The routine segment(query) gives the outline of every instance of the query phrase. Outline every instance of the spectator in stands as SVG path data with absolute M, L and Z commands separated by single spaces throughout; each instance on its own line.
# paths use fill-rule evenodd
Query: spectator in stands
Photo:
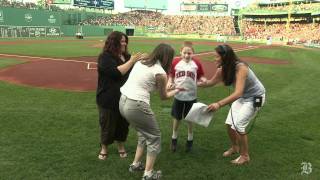
M 219 17 L 213 16 L 191 15 L 164 15 L 158 12 L 150 11 L 143 11 L 137 10 L 124 13 L 89 19 L 83 22 L 84 24 L 99 25 L 121 25 L 126 26 L 130 25 L 137 26 L 142 26 L 146 27 L 146 31 L 150 33 L 190 34 L 201 34 L 203 35 L 208 34 L 235 35 L 235 31 L 234 24 L 233 20 L 231 16 L 223 16 Z
M 119 111 L 120 88 L 126 81 L 129 75 L 130 69 L 141 56 L 140 53 L 132 56 L 127 52 L 128 38 L 123 32 L 113 31 L 107 38 L 102 51 L 98 58 L 98 81 L 96 97 L 99 113 L 99 120 L 101 136 L 101 149 L 98 156 L 99 160 L 105 160 L 108 155 L 108 146 L 117 140 L 118 144 L 118 152 L 121 158 L 126 158 L 127 154 L 123 143 L 126 141 L 128 133 L 128 122 L 121 115 Z

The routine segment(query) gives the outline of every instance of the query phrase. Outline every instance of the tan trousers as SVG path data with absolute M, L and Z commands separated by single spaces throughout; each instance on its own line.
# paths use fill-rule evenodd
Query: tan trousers
M 142 101 L 132 100 L 123 95 L 122 95 L 120 99 L 119 106 L 120 113 L 125 117 L 132 127 L 136 129 L 138 137 L 138 145 L 142 147 L 147 147 L 147 153 L 150 155 L 155 155 L 161 152 L 161 134 L 159 126 L 156 120 L 153 112 L 150 107 L 150 105 Z

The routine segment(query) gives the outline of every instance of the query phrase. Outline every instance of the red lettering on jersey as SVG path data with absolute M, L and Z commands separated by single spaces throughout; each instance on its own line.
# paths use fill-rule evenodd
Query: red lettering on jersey
M 195 79 L 195 74 L 193 72 L 189 71 L 187 71 L 187 77 L 189 77 L 193 79 L 194 81 Z
M 176 78 L 182 77 L 185 76 L 185 71 L 181 71 L 176 74 Z

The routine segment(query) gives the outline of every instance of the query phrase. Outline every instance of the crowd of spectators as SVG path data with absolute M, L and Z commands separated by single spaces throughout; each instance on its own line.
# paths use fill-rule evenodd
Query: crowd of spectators
M 111 25 L 134 26 L 139 26 L 146 27 L 146 30 L 155 33 L 185 34 L 212 34 L 231 35 L 235 35 L 235 30 L 232 16 L 215 16 L 193 15 L 164 15 L 158 12 L 151 11 L 137 10 L 119 14 L 102 17 L 98 17 L 85 20 L 82 24 L 93 25 L 106 26 Z
M 44 9 L 54 11 L 62 11 L 62 9 L 57 6 L 53 5 L 50 5 L 50 8 L 48 4 L 41 4 L 41 5 L 33 3 L 34 2 L 26 2 L 16 1 L 0 0 L 0 7 L 10 7 L 15 8 L 32 9 L 37 9 L 39 10 Z
M 282 12 L 288 12 L 289 10 L 292 12 L 312 11 L 319 11 L 320 9 L 320 3 L 304 3 L 300 2 L 302 3 L 288 5 L 290 4 L 286 3 L 280 4 L 271 4 L 267 6 L 263 6 L 255 5 L 250 6 L 245 10 L 250 11 L 256 12 L 258 11 L 275 12 L 279 11 Z
M 266 22 L 268 23 L 253 21 L 244 21 L 243 23 L 244 31 L 244 35 L 246 38 L 255 39 L 266 39 L 267 37 L 271 37 L 274 39 L 290 39 L 300 41 L 302 42 L 307 41 L 312 41 L 316 42 L 320 41 L 320 22 L 308 23 L 303 21 L 299 22 L 291 22 L 288 27 L 287 22 Z
M 232 16 L 217 16 L 195 15 L 165 15 L 159 12 L 142 10 L 136 10 L 124 13 L 112 14 L 104 16 L 92 17 L 82 22 L 85 25 L 109 26 L 118 25 L 125 26 L 144 27 L 146 32 L 155 33 L 180 34 L 219 35 L 236 35 L 234 22 Z M 244 37 L 252 39 L 265 39 L 269 37 L 280 40 L 285 39 L 295 39 L 299 41 L 305 41 L 320 42 L 320 23 L 319 19 L 311 23 L 303 20 L 295 22 L 291 22 L 288 27 L 287 22 L 275 19 L 269 22 L 259 21 L 255 21 L 248 19 L 244 19 L 241 26 Z M 0 7 L 8 7 L 34 9 L 42 9 L 45 7 L 30 3 L 24 3 L 16 1 L 0 0 Z M 320 3 L 306 4 L 293 4 L 294 9 L 305 10 L 313 10 L 316 8 L 320 8 Z M 261 8 L 271 10 L 288 10 L 288 5 L 275 5 Z M 222 2 L 218 0 L 201 0 L 201 3 L 209 3 Z M 185 2 L 198 3 L 196 0 L 190 0 Z
M 39 6 L 34 3 L 30 2 L 22 3 L 24 2 L 13 1 L 1 0 L 0 2 L 0 6 L 3 7 L 10 7 L 19 8 L 34 9 L 39 9 L 40 6 Z
M 182 2 L 186 4 L 192 3 L 205 4 L 211 4 L 209 3 L 213 4 L 220 3 L 224 3 L 222 4 L 226 3 L 226 0 L 183 0 Z

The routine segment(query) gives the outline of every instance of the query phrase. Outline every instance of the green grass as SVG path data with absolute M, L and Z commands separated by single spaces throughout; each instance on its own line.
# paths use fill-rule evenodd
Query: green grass
M 0 58 L 0 69 L 3 68 L 14 65 L 22 63 L 24 63 L 24 61 L 14 59 L 4 58 Z
M 0 53 L 15 54 L 32 56 L 55 57 L 60 57 L 58 58 L 67 57 L 97 56 L 101 51 L 103 47 L 93 47 L 96 45 L 103 45 L 105 37 L 96 37 L 94 38 L 87 38 L 83 40 L 79 40 L 71 38 L 63 39 L 68 41 L 63 42 L 62 39 L 43 38 L 39 39 L 33 39 L 27 43 L 20 43 L 29 39 L 18 40 L 19 44 L 12 44 L 12 39 L 11 40 L 5 39 L 0 40 L 0 44 L 3 41 L 7 41 L 11 42 L 11 44 L 7 44 L 4 46 L 0 46 Z M 131 38 L 129 42 L 129 52 L 146 52 L 150 53 L 156 45 L 162 42 L 165 43 L 169 43 L 176 51 L 176 55 L 179 55 L 180 49 L 182 44 L 186 39 L 163 39 L 157 38 L 145 39 L 137 37 L 139 38 Z M 211 40 L 204 40 L 194 39 L 193 41 L 195 44 L 194 46 L 196 53 L 212 51 L 215 47 L 204 44 L 196 44 L 198 42 L 215 42 Z M 147 40 L 150 42 L 145 42 Z
M 161 102 L 156 92 L 152 97 L 152 107 L 156 115 L 162 131 L 162 150 L 156 163 L 156 169 L 161 169 L 164 175 L 162 179 L 244 179 L 310 179 L 317 180 L 320 176 L 320 161 L 318 153 L 320 148 L 320 136 L 319 131 L 320 123 L 318 115 L 320 98 L 318 94 L 320 87 L 318 80 L 320 76 L 320 51 L 279 47 L 270 49 L 257 49 L 238 53 L 242 56 L 253 56 L 263 58 L 273 58 L 281 60 L 288 60 L 291 64 L 276 66 L 277 65 L 250 64 L 267 89 L 267 98 L 266 105 L 259 114 L 254 128 L 249 136 L 251 161 L 249 165 L 239 167 L 233 166 L 228 162 L 233 158 L 224 158 L 220 155 L 230 144 L 225 130 L 224 123 L 228 110 L 226 106 L 216 113 L 213 121 L 208 128 L 195 126 L 194 139 L 195 139 L 193 152 L 189 154 L 184 152 L 187 133 L 185 124 L 180 127 L 179 134 L 178 151 L 174 154 L 169 151 L 171 132 L 171 118 L 168 110 L 171 106 L 171 100 Z M 107 161 L 97 161 L 97 154 L 99 150 L 99 134 L 98 115 L 95 100 L 95 92 L 84 93 L 42 89 L 18 86 L 0 81 L 0 179 L 106 179 L 110 180 L 127 179 L 141 179 L 141 174 L 130 174 L 127 169 L 133 158 L 136 145 L 136 133 L 131 128 L 126 146 L 129 153 L 129 159 L 120 160 L 115 144 L 110 147 L 110 155 Z M 211 103 L 228 95 L 228 89 L 222 86 L 211 88 L 199 89 L 199 102 Z M 310 175 L 301 175 L 301 162 L 311 162 L 313 171 Z M 66 43 L 63 49 L 66 56 L 74 56 L 75 43 L 70 46 Z M 146 51 L 153 48 L 149 45 L 143 45 Z M 54 51 L 50 47 L 46 52 Z M 0 66 L 5 62 L 0 59 Z M 204 50 L 199 46 L 199 52 Z M 85 45 L 80 42 L 80 47 Z M 1 45 L 0 52 L 4 49 Z

